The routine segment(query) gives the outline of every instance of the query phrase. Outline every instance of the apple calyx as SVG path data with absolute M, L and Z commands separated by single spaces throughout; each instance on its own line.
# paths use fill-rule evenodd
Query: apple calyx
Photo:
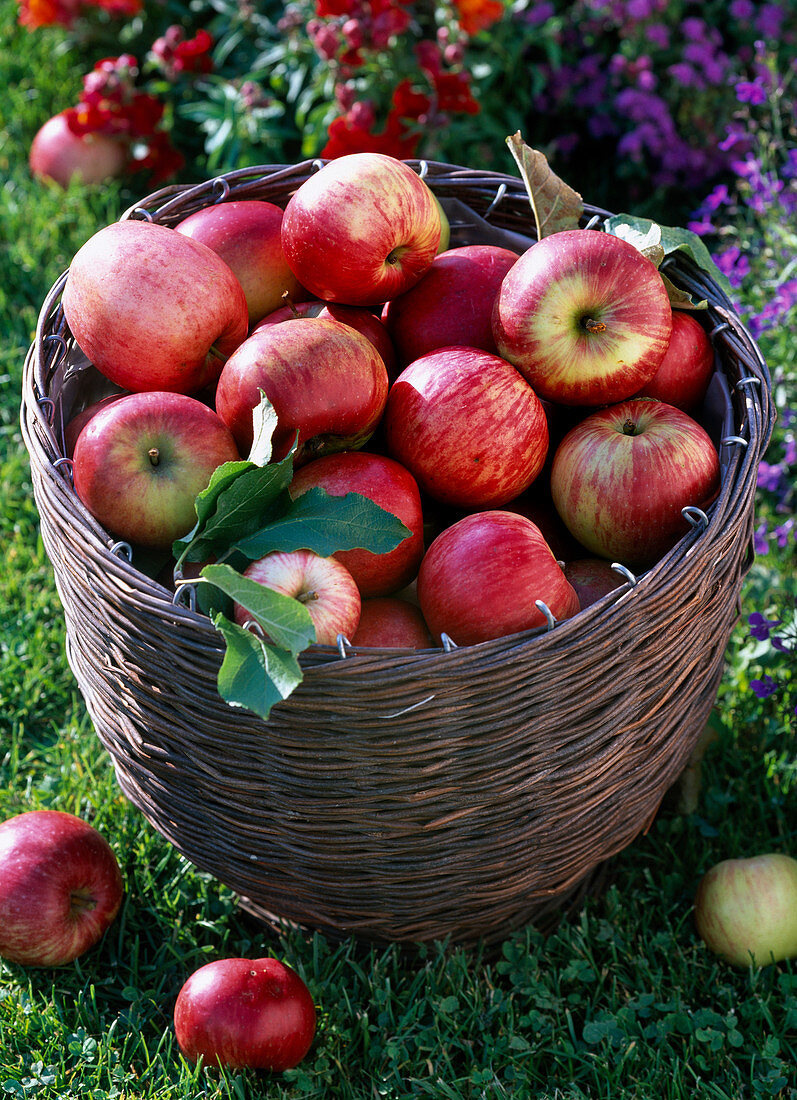
M 316 590 L 312 589 L 302 591 L 294 596 L 300 603 L 305 604 L 309 603 L 318 599 L 318 594 Z
M 588 334 L 597 334 L 605 332 L 607 327 L 605 323 L 597 321 L 590 317 L 582 318 L 581 325 Z
M 622 430 L 622 434 L 629 436 L 635 436 L 638 434 L 637 429 L 637 424 L 629 418 L 623 423 Z
M 69 911 L 72 919 L 79 919 L 82 913 L 93 911 L 97 905 L 97 900 L 89 890 L 74 890 L 70 893 L 69 902 Z
M 158 466 L 160 462 L 160 453 L 158 447 L 153 447 L 148 450 L 148 455 L 150 462 L 153 467 Z

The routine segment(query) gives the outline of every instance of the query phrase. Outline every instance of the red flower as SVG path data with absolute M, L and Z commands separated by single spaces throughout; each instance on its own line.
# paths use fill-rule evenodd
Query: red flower
M 79 12 L 81 0 L 20 0 L 19 23 L 31 30 L 42 26 L 61 25 L 67 27 L 71 27 Z
M 437 95 L 437 106 L 440 111 L 454 113 L 477 114 L 481 108 L 472 95 L 470 84 L 470 74 L 465 72 L 455 73 L 439 73 L 434 80 L 434 84 Z
M 148 174 L 150 182 L 154 184 L 160 183 L 169 178 L 181 170 L 185 163 L 184 157 L 172 144 L 168 134 L 160 130 L 147 141 L 143 155 L 134 158 L 130 164 L 130 170 L 134 172 L 144 171 Z
M 174 53 L 174 67 L 178 72 L 201 73 L 209 73 L 213 67 L 213 61 L 209 55 L 213 45 L 213 40 L 210 34 L 204 29 L 200 29 L 193 38 L 180 42 L 176 47 Z
M 358 7 L 357 0 L 316 0 L 316 13 L 319 18 L 353 15 Z
M 410 79 L 405 79 L 398 84 L 393 93 L 392 104 L 397 116 L 401 118 L 419 119 L 427 113 L 431 105 L 431 99 L 427 94 L 414 90 Z
M 333 159 L 353 152 L 380 152 L 401 159 L 406 159 L 413 156 L 420 140 L 420 133 L 411 132 L 393 108 L 388 116 L 385 128 L 381 133 L 374 133 L 357 122 L 350 112 L 333 120 L 328 131 L 328 140 L 321 153 L 322 158 Z
M 490 27 L 504 16 L 506 9 L 501 0 L 454 0 L 454 4 L 458 12 L 458 20 L 463 31 L 469 35 L 474 35 L 480 31 Z

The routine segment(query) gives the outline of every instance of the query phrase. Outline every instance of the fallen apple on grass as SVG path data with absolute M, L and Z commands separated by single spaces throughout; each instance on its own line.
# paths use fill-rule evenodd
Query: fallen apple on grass
M 698 934 L 711 951 L 737 966 L 762 966 L 797 956 L 797 860 L 784 853 L 775 852 L 744 858 L 724 860 L 712 867 L 700 880 L 695 899 L 695 923 Z
M 125 145 L 115 138 L 98 133 L 82 135 L 74 133 L 68 125 L 68 111 L 63 111 L 48 119 L 37 132 L 32 141 L 29 153 L 29 165 L 32 175 L 37 178 L 50 180 L 65 189 L 73 182 L 89 185 L 100 183 L 123 174 L 129 162 L 129 153 Z
M 116 917 L 123 898 L 123 880 L 115 854 L 105 838 L 90 824 L 70 813 L 52 810 L 33 810 L 11 817 L 0 824 L 0 957 L 26 966 L 49 967 L 66 965 L 96 944 Z
M 301 977 L 291 968 L 273 957 L 255 959 L 223 958 L 206 964 L 190 975 L 179 991 L 174 1008 L 174 1028 L 179 1047 L 187 1059 L 195 1063 L 201 1058 L 205 1066 L 217 1066 L 234 1069 L 246 1068 L 281 1073 L 298 1065 L 309 1051 L 315 1034 L 316 1014 L 313 998 Z

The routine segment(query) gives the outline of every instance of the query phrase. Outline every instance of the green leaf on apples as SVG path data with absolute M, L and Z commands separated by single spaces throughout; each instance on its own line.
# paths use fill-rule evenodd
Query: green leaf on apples
M 200 578 L 213 585 L 245 609 L 273 643 L 295 656 L 316 641 L 315 628 L 308 610 L 299 600 L 275 591 L 243 575 L 227 564 L 220 563 L 204 566 Z
M 252 632 L 237 625 L 221 613 L 213 618 L 214 626 L 225 638 L 226 650 L 217 678 L 218 692 L 228 705 L 248 709 L 266 720 L 275 704 L 287 698 L 303 679 L 303 672 L 294 654 L 269 643 Z
M 319 487 L 313 487 L 289 502 L 283 514 L 275 518 L 256 533 L 237 541 L 233 548 L 253 561 L 275 550 L 288 552 L 305 548 L 325 557 L 342 550 L 363 548 L 375 553 L 389 552 L 397 547 L 411 532 L 396 516 L 382 508 L 364 495 L 353 492 L 335 498 Z
M 582 196 L 553 172 L 544 154 L 526 145 L 519 131 L 506 138 L 506 142 L 517 165 L 527 191 L 535 218 L 538 240 L 559 231 L 579 228 L 580 220 L 584 207 Z

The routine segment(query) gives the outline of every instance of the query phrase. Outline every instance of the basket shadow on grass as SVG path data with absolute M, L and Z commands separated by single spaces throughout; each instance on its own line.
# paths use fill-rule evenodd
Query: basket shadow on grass
M 671 281 L 706 302 L 718 366 L 712 426 L 723 472 L 720 496 L 684 538 L 647 573 L 555 628 L 446 652 L 349 654 L 317 646 L 302 656 L 306 679 L 287 701 L 274 708 L 267 723 L 223 704 L 215 688 L 222 646 L 207 618 L 173 602 L 172 593 L 132 567 L 76 499 L 58 428 L 89 395 L 82 390 L 92 376 L 78 354 L 58 303 L 65 279 L 55 284 L 42 307 L 36 339 L 24 368 L 23 424 L 45 544 L 66 616 L 68 657 L 100 739 L 111 754 L 121 789 L 156 828 L 195 864 L 234 890 L 253 914 L 378 943 L 432 941 L 493 945 L 530 922 L 542 922 L 650 825 L 664 796 L 682 771 L 715 701 L 743 578 L 750 564 L 756 470 L 772 430 L 771 387 L 766 365 L 720 287 L 680 253 L 667 261 Z M 530 206 L 520 179 L 422 161 L 416 165 L 440 199 L 472 212 L 474 225 L 529 238 Z M 260 198 L 282 204 L 318 163 L 244 169 L 205 184 L 156 192 L 126 214 L 171 224 L 203 206 L 228 198 Z M 607 212 L 586 207 L 583 224 L 598 229 Z

